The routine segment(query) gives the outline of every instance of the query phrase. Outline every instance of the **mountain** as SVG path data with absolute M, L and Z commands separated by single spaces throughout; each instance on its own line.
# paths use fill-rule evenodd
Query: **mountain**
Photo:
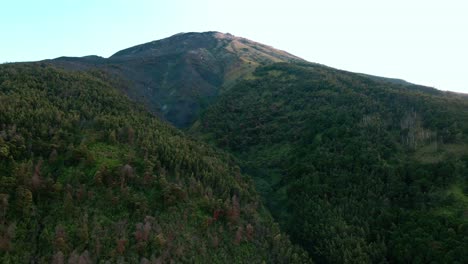
M 304 61 L 290 54 L 247 39 L 217 32 L 206 32 L 202 33 L 181 33 L 168 38 L 132 47 L 118 52 L 107 59 L 95 56 L 89 56 L 81 58 L 62 57 L 48 62 L 57 66 L 74 70 L 101 70 L 107 75 L 107 79 L 114 79 L 118 87 L 134 100 L 142 103 L 151 111 L 161 116 L 178 127 L 186 127 L 191 125 L 196 119 L 201 108 L 208 104 L 221 93 L 233 85 L 240 79 L 249 75 L 256 67 L 277 62 Z
M 59 70 L 44 63 L 0 65 L 0 263 L 251 263 L 308 263 L 309 259 L 304 251 L 291 245 L 286 235 L 281 232 L 261 203 L 249 178 L 241 174 L 239 168 L 231 157 L 200 142 L 189 139 L 181 132 L 152 115 L 138 104 L 132 102 L 117 89 L 90 74 Z
M 279 63 L 257 68 L 249 79 L 238 83 L 207 108 L 191 129 L 192 133 L 200 138 L 232 153 L 237 157 L 244 171 L 253 176 L 258 190 L 276 219 L 295 242 L 307 249 L 316 261 L 322 263 L 466 263 L 468 259 L 468 118 L 468 98 L 425 87 L 342 71 L 320 65 L 304 63 Z
M 1 260 L 5 263 L 119 262 L 142 263 L 188 262 L 194 263 L 309 263 L 312 259 L 319 263 L 468 263 L 468 97 L 394 79 L 344 71 L 306 61 L 282 51 L 242 38 L 216 32 L 180 34 L 120 51 L 109 58 L 90 56 L 79 58 L 64 57 L 36 63 L 0 65 L 0 240 Z

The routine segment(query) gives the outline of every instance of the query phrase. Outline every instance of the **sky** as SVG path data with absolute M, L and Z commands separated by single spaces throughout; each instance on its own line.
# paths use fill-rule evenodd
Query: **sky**
M 440 89 L 468 93 L 468 0 L 354 0 L 289 0 L 285 1 L 245 0 L 227 1 L 215 0 L 10 0 L 0 0 L 0 62 L 34 61 L 65 56 L 77 56 L 96 55 L 108 57 L 119 50 L 143 43 L 168 37 L 181 32 L 219 31 L 243 37 L 281 49 L 310 61 L 345 70 L 401 79 Z

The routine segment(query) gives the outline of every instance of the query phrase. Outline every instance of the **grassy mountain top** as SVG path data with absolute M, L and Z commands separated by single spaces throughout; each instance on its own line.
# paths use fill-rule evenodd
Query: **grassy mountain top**
M 70 73 L 41 64 L 12 64 L 0 66 L 0 253 L 1 263 L 119 263 L 181 263 L 224 263 L 228 262 L 249 263 L 272 262 L 277 263 L 308 262 L 307 254 L 293 247 L 286 236 L 281 233 L 261 204 L 248 178 L 244 177 L 230 157 L 203 144 L 189 139 L 176 129 L 162 122 L 100 79 L 84 73 Z
M 219 48 L 224 49 L 232 53 L 239 53 L 240 56 L 245 56 L 246 60 L 250 56 L 257 55 L 266 62 L 270 59 L 272 61 L 284 61 L 295 60 L 302 61 L 302 59 L 288 53 L 263 44 L 227 33 L 223 33 L 211 31 L 199 33 L 195 32 L 185 33 L 180 33 L 164 39 L 150 42 L 125 49 L 118 52 L 111 56 L 110 59 L 127 58 L 162 56 L 175 53 L 188 52 L 200 49 L 214 49 Z M 262 61 L 251 60 L 256 63 L 260 63 Z
M 228 89 L 237 81 L 253 72 L 256 67 L 277 62 L 298 61 L 303 60 L 286 52 L 243 38 L 217 32 L 205 32 L 203 33 L 186 33 L 178 34 L 168 38 L 143 44 L 120 51 L 107 59 L 97 57 L 71 58 L 63 57 L 49 62 L 62 68 L 74 70 L 99 70 L 110 76 L 111 79 L 118 79 L 118 88 L 124 92 L 135 101 L 143 103 L 149 110 L 163 117 L 178 127 L 186 127 L 191 125 L 196 119 L 201 108 L 208 104 L 218 96 L 224 89 Z

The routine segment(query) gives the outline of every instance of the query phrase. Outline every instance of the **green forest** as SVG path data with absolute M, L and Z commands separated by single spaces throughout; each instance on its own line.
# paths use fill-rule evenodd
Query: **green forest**
M 223 94 L 218 101 L 206 109 L 191 131 L 200 138 L 234 154 L 244 171 L 254 177 L 257 190 L 263 195 L 263 200 L 283 229 L 319 263 L 468 263 L 468 101 L 466 97 L 416 85 L 396 84 L 314 64 L 293 64 L 281 63 L 258 68 L 252 76 Z
M 54 264 L 121 263 L 395 263 L 468 263 L 468 96 L 413 84 L 401 80 L 348 72 L 305 61 L 291 54 L 243 38 L 217 32 L 195 33 L 191 32 L 129 48 L 106 58 L 90 56 L 80 58 L 64 57 L 40 62 L 0 64 L 0 263 L 50 263 Z
M 157 118 L 106 83 L 90 74 L 59 70 L 42 63 L 25 64 L 3 64 L 0 69 L 0 263 L 263 263 L 309 263 L 310 259 L 305 251 L 292 245 L 287 235 L 282 232 L 262 204 L 249 177 L 243 174 L 233 157 L 196 140 L 190 139 L 181 132 Z

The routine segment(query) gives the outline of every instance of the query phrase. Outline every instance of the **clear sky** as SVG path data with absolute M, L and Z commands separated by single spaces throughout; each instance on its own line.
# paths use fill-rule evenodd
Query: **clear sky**
M 289 0 L 285 1 L 245 0 L 228 1 L 216 0 L 0 0 L 0 62 L 32 61 L 65 56 L 99 55 L 107 57 L 124 48 L 167 37 L 180 32 L 221 31 L 244 37 L 285 50 L 307 60 L 346 70 L 397 78 L 442 89 L 468 93 L 468 0 L 462 0 L 313 0 Z

